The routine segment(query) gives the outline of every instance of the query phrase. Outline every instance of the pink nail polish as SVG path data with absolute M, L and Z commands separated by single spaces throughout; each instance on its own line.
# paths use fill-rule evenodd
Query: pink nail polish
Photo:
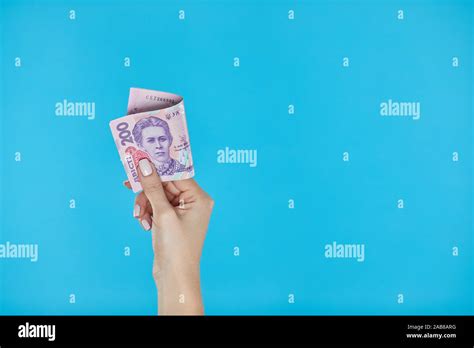
M 150 225 L 147 220 L 143 219 L 142 221 L 141 219 L 141 223 L 144 229 L 148 231 L 150 229 Z
M 135 205 L 134 209 L 133 214 L 134 217 L 138 217 L 140 214 L 140 207 L 139 205 Z

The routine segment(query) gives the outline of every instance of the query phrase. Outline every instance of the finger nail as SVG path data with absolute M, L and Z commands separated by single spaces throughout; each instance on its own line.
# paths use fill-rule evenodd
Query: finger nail
M 148 231 L 150 229 L 150 225 L 146 219 L 142 219 L 144 220 L 141 220 L 141 223 L 144 229 Z
M 141 171 L 144 176 L 148 176 L 152 174 L 152 169 L 148 160 L 147 159 L 143 159 L 139 161 L 139 166 Z
M 140 207 L 139 205 L 135 205 L 134 207 L 133 214 L 134 217 L 138 217 L 140 214 Z

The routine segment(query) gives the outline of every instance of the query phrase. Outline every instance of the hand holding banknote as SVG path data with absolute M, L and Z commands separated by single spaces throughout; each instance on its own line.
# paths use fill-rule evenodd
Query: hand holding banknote
M 159 314 L 203 314 L 203 308 L 200 290 L 200 277 L 199 266 L 202 249 L 214 203 L 211 197 L 192 179 L 162 182 L 153 165 L 146 159 L 141 159 L 139 163 L 139 177 L 143 191 L 136 196 L 134 215 L 144 227 L 143 219 L 150 219 L 154 255 L 153 274 L 158 289 L 159 309 Z M 130 184 L 126 181 L 126 186 L 131 188 Z
M 203 191 L 193 179 L 194 169 L 188 132 L 183 98 L 177 95 L 165 92 L 136 88 L 130 88 L 127 115 L 111 121 L 110 126 L 115 143 L 128 178 L 124 184 L 134 192 L 140 192 L 135 199 L 134 215 L 140 222 L 144 230 L 152 230 L 152 244 L 154 253 L 153 274 L 158 290 L 159 314 L 204 314 L 200 286 L 200 272 L 199 268 L 202 249 L 214 202 L 207 193 Z

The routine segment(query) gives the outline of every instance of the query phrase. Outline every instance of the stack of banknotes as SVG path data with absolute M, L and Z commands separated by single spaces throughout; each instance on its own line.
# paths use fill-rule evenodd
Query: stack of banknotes
M 138 162 L 145 157 L 153 163 L 162 181 L 170 181 L 187 179 L 194 176 L 194 170 L 185 113 L 183 97 L 171 93 L 135 88 L 131 88 L 128 103 L 127 116 L 121 117 L 110 122 L 111 131 L 133 192 L 138 192 L 142 190 L 138 175 Z

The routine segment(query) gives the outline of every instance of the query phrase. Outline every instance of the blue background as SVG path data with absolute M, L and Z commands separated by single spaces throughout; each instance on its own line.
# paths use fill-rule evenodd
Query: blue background
M 143 231 L 132 216 L 133 194 L 121 185 L 126 176 L 109 130 L 108 121 L 125 115 L 130 86 L 171 92 L 184 96 L 197 180 L 216 202 L 204 249 L 201 267 L 203 296 L 207 314 L 473 314 L 472 193 L 472 66 L 473 4 L 469 1 L 44 1 L 1 1 L 1 35 L 1 162 L 0 243 L 39 243 L 39 262 L 19 259 L 0 259 L 0 314 L 156 314 L 156 289 L 151 275 L 152 255 L 150 235 Z M 380 117 L 379 104 L 391 98 L 396 101 L 420 101 L 421 119 Z M 333 242 L 365 244 L 365 261 L 324 258 L 324 246 Z M 96 102 L 96 118 L 55 116 L 55 104 L 64 100 Z M 217 150 L 226 148 L 258 150 L 258 166 L 217 163 Z M 350 162 L 341 161 L 344 150 L 350 152 Z M 342 67 L 342 57 L 350 57 L 350 67 Z M 295 104 L 295 115 L 288 115 L 288 104 Z M 177 17 L 182 8 L 187 13 L 184 22 Z M 233 57 L 240 57 L 240 68 L 233 67 Z M 459 151 L 459 162 L 452 162 L 452 152 Z M 452 67 L 453 56 L 459 57 L 459 68 Z M 405 209 L 396 208 L 399 198 L 404 199 Z M 288 10 L 295 10 L 295 20 L 288 20 Z M 76 20 L 69 20 L 69 10 L 76 10 Z M 124 67 L 124 57 L 131 57 L 131 67 Z M 69 199 L 76 199 L 76 209 L 69 209 Z M 288 209 L 288 199 L 295 199 L 295 209 Z M 397 10 L 404 10 L 404 20 L 397 19 Z M 452 247 L 459 247 L 459 257 L 452 256 Z M 21 152 L 22 162 L 15 162 L 15 152 Z M 129 257 L 123 256 L 126 245 L 132 249 Z M 15 57 L 21 57 L 21 68 L 15 67 Z M 399 293 L 404 295 L 403 305 L 396 302 Z M 290 293 L 295 295 L 294 305 L 287 300 Z M 240 256 L 233 256 L 236 245 L 240 248 Z M 73 292 L 77 303 L 68 303 Z

